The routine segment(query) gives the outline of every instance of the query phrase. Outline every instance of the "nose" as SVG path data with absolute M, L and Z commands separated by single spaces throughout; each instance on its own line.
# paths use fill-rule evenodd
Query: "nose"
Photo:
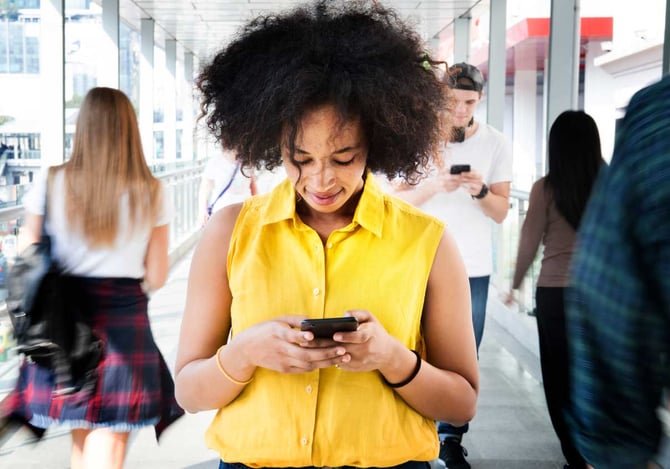
M 313 171 L 310 175 L 311 182 L 316 190 L 324 190 L 329 188 L 332 184 L 335 178 L 335 172 L 332 163 L 327 161 L 323 161 L 315 165 Z
M 465 112 L 466 108 L 466 104 L 462 102 L 456 102 L 454 105 L 454 109 L 457 113 L 461 113 Z

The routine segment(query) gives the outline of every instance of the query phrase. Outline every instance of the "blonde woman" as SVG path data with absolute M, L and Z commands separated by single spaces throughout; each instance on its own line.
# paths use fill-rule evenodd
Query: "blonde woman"
M 24 245 L 37 241 L 41 233 L 47 194 L 48 208 L 45 227 L 52 239 L 52 255 L 72 281 L 73 294 L 68 294 L 85 313 L 95 334 L 102 338 L 103 358 L 97 368 L 94 385 L 72 394 L 58 396 L 51 370 L 25 362 L 21 366 L 17 387 L 3 404 L 2 414 L 26 424 L 38 435 L 53 425 L 71 429 L 73 441 L 71 460 L 71 468 L 121 468 L 123 464 L 129 432 L 139 427 L 155 425 L 157 435 L 183 413 L 174 399 L 174 384 L 165 362 L 153 339 L 147 314 L 147 290 L 156 290 L 164 284 L 168 271 L 168 223 L 172 210 L 164 187 L 151 173 L 145 162 L 135 113 L 129 99 L 119 90 L 98 87 L 89 91 L 80 109 L 71 160 L 48 171 L 49 176 L 39 179 L 25 201 L 27 213 L 23 233 Z

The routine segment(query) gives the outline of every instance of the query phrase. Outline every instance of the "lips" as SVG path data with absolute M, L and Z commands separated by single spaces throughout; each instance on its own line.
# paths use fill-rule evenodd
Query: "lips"
M 310 198 L 315 204 L 324 206 L 329 205 L 335 202 L 341 192 L 340 191 L 333 193 L 325 193 L 309 192 L 308 194 Z

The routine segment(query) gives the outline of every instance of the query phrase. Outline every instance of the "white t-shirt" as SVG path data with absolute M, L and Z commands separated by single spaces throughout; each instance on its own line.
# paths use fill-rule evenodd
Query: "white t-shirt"
M 452 192 L 440 192 L 419 207 L 425 211 L 446 223 L 449 231 L 454 237 L 464 261 L 469 278 L 491 275 L 493 269 L 492 256 L 492 226 L 493 220 L 486 216 L 479 206 L 478 201 L 472 199 L 467 189 L 459 188 Z M 511 147 L 504 135 L 489 125 L 480 123 L 478 129 L 471 137 L 460 143 L 448 143 L 443 153 L 443 165 L 447 168 L 454 164 L 470 164 L 472 170 L 479 172 L 488 186 L 502 182 L 512 182 L 512 154 Z M 432 171 L 430 178 L 435 176 L 436 171 Z
M 208 205 L 212 204 L 224 188 L 228 185 L 232 177 L 232 182 L 230 186 L 222 196 L 216 201 L 211 213 L 213 213 L 225 206 L 243 201 L 251 196 L 250 182 L 250 178 L 241 173 L 241 169 L 236 161 L 223 154 L 217 154 L 209 159 L 204 170 L 202 178 L 214 181 L 208 202 Z
M 50 197 L 46 228 L 51 237 L 52 247 L 52 254 L 61 267 L 69 274 L 90 277 L 116 277 L 143 278 L 145 273 L 144 260 L 153 227 L 148 225 L 131 230 L 127 196 L 119 201 L 120 214 L 118 234 L 113 246 L 108 248 L 91 248 L 83 236 L 69 225 L 65 212 L 64 183 L 64 171 L 59 171 L 53 176 L 52 185 L 49 189 Z M 32 188 L 25 196 L 23 201 L 27 212 L 43 216 L 46 187 L 46 178 L 47 172 L 45 168 L 40 174 Z M 155 226 L 162 226 L 168 224 L 173 215 L 172 203 L 166 186 L 162 183 L 163 204 L 159 212 Z

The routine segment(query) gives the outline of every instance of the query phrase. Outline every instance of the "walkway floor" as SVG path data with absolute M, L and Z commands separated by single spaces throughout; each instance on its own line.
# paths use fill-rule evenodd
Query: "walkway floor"
M 562 469 L 563 461 L 559 446 L 549 421 L 539 376 L 538 358 L 503 328 L 497 314 L 490 314 L 480 352 L 481 388 L 477 414 L 464 441 L 473 469 Z M 159 443 L 155 441 L 153 429 L 144 429 L 133 434 L 127 458 L 126 468 L 151 469 L 216 469 L 218 462 L 217 455 L 205 447 L 203 433 L 212 417 L 212 411 L 198 414 L 188 414 L 167 430 Z M 69 467 L 70 438 L 67 432 L 54 430 L 48 432 L 44 440 L 37 444 L 30 443 L 29 434 L 22 431 L 0 440 L 0 467 L 7 469 L 24 469 L 39 468 L 60 469 Z M 150 303 L 150 314 L 155 337 L 169 364 L 174 364 L 181 315 L 183 310 L 190 256 L 175 266 L 165 287 L 153 296 Z M 14 377 L 14 371 L 5 364 L 5 372 L 0 366 L 0 399 L 4 396 Z M 527 329 L 527 334 L 533 334 L 533 329 Z

